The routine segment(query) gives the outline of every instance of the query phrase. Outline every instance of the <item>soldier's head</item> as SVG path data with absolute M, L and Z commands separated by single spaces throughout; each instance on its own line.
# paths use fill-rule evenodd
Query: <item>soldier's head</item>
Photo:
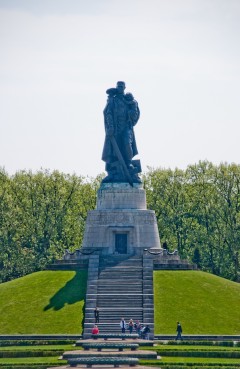
M 116 85 L 117 92 L 120 94 L 123 94 L 126 87 L 125 82 L 121 81 L 118 81 Z
M 125 96 L 125 100 L 126 98 L 127 102 L 132 102 L 134 99 L 134 97 L 132 93 L 126 93 Z

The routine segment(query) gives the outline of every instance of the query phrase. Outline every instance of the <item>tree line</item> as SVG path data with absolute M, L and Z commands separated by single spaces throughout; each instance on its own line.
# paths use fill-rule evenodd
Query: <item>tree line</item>
M 143 176 L 143 183 L 146 190 L 148 208 L 154 210 L 157 218 L 161 242 L 168 246 L 170 252 L 177 248 L 181 257 L 197 264 L 199 268 L 229 279 L 240 281 L 239 263 L 240 227 L 240 165 L 232 164 L 223 164 L 216 166 L 209 162 L 200 162 L 197 164 L 188 166 L 186 170 L 172 169 L 150 169 Z M 88 210 L 94 209 L 96 205 L 96 196 L 101 180 L 101 175 L 95 178 L 85 178 L 81 176 L 64 174 L 57 171 L 42 170 L 34 174 L 30 171 L 21 171 L 10 177 L 2 168 L 0 174 L 0 281 L 4 282 L 27 274 L 35 271 L 44 269 L 46 265 L 63 256 L 65 249 L 73 251 L 81 246 L 86 218 Z
M 49 263 L 63 256 L 65 249 L 74 250 L 81 246 L 85 222 L 88 210 L 94 209 L 96 201 L 96 192 L 99 185 L 99 179 L 88 179 L 74 175 L 68 175 L 58 172 L 40 171 L 35 174 L 31 172 L 21 171 L 10 177 L 5 171 L 1 169 L 0 174 L 0 281 L 4 282 L 44 268 Z
M 162 243 L 166 242 L 170 249 L 178 249 L 180 255 L 194 262 L 203 270 L 236 281 L 240 280 L 239 260 L 240 236 L 240 165 L 232 164 L 223 164 L 216 166 L 206 161 L 193 165 L 189 165 L 186 170 L 176 170 L 164 169 L 150 170 L 144 178 L 145 187 L 147 192 L 148 207 L 155 210 Z

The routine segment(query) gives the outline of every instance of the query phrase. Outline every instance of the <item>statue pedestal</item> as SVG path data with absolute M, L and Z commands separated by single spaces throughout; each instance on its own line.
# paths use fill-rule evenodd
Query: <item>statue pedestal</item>
M 98 191 L 97 204 L 97 209 L 89 211 L 86 223 L 83 244 L 83 250 L 98 249 L 102 255 L 116 254 L 143 254 L 143 250 L 147 248 L 160 248 L 160 241 L 155 213 L 151 210 L 147 210 L 146 205 L 146 194 L 141 184 L 134 184 L 133 187 L 126 183 L 103 183 Z

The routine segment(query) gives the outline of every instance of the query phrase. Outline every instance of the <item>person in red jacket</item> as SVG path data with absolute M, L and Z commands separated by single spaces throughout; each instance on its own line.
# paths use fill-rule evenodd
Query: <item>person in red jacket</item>
M 93 329 L 92 327 L 92 335 L 96 337 L 92 337 L 96 339 L 98 334 L 99 334 L 99 330 L 97 325 L 94 325 Z

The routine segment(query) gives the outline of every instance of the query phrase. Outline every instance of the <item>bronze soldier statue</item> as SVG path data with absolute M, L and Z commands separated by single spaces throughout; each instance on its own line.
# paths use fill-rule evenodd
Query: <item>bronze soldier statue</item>
M 132 160 L 134 156 L 138 154 L 134 132 L 133 128 L 139 120 L 140 112 L 137 101 L 136 101 L 131 93 L 124 93 L 125 87 L 125 82 L 119 81 L 116 86 L 116 88 L 111 88 L 106 91 L 108 98 L 106 106 L 104 110 L 104 121 L 106 134 L 102 157 L 102 160 L 106 162 L 106 170 L 108 174 L 103 180 L 103 182 L 128 182 L 132 185 L 135 183 L 142 183 L 138 175 L 141 171 L 140 160 Z

